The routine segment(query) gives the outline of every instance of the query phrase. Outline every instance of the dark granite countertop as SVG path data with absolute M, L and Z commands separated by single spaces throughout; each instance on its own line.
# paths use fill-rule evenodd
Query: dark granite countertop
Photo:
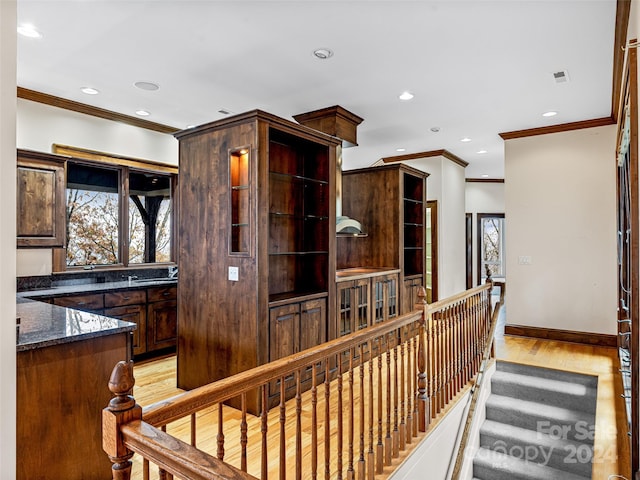
M 96 314 L 17 297 L 16 314 L 20 321 L 17 337 L 17 352 L 84 340 L 97 337 L 136 330 L 136 324 Z
M 96 282 L 90 283 L 81 283 L 55 286 L 41 289 L 24 291 L 17 293 L 18 297 L 33 299 L 71 295 L 103 293 L 105 292 L 137 289 L 143 289 L 151 287 L 165 287 L 177 285 L 177 279 L 172 279 L 171 278 L 154 278 L 128 281 L 106 282 L 100 283 Z

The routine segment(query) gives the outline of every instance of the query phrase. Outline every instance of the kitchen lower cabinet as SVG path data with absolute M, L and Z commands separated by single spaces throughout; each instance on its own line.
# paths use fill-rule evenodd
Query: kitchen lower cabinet
M 146 335 L 143 333 L 146 332 L 146 316 L 147 312 L 146 305 L 142 304 L 143 305 L 130 305 L 105 309 L 104 315 L 109 317 L 118 318 L 122 320 L 136 324 L 137 328 L 132 333 L 133 355 L 139 355 L 144 353 L 147 351 L 146 342 Z
M 38 300 L 60 306 L 116 318 L 136 324 L 138 328 L 132 332 L 133 353 L 137 358 L 143 355 L 150 356 L 154 352 L 176 347 L 177 340 L 177 287 L 173 285 L 148 288 L 134 288 L 101 293 L 72 295 L 58 297 L 36 298 Z
M 18 352 L 16 381 L 17 395 L 16 446 L 17 451 L 16 480 L 71 480 L 106 479 L 111 478 L 111 463 L 102 448 L 102 426 L 100 413 L 114 396 L 108 389 L 108 380 L 116 363 L 129 358 L 130 332 L 122 332 L 117 334 L 95 337 L 69 343 L 59 344 Z
M 175 346 L 177 339 L 177 304 L 176 295 L 177 291 L 176 287 L 163 287 L 159 288 L 147 289 L 147 325 L 146 336 L 147 352 L 158 350 Z
M 71 308 L 92 313 L 103 314 L 104 308 L 104 298 L 103 294 L 85 294 L 81 295 L 74 295 L 62 297 L 53 297 L 53 304 L 58 306 Z

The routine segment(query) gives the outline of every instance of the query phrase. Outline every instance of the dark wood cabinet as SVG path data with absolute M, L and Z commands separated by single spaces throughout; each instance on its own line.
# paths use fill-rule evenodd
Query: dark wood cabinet
M 16 378 L 17 399 L 16 444 L 17 450 L 16 479 L 21 480 L 78 480 L 110 478 L 111 463 L 102 448 L 101 435 L 101 411 L 114 396 L 108 389 L 107 383 L 116 362 L 130 358 L 129 331 L 111 335 L 99 336 L 88 335 L 86 339 L 18 352 L 16 356 L 17 371 Z
M 54 297 L 53 304 L 58 306 L 67 307 L 89 312 L 102 314 L 104 309 L 104 297 L 102 293 L 98 294 L 91 294 L 73 295 L 61 297 Z
M 180 321 L 177 368 L 179 388 L 192 389 L 327 340 L 327 320 L 334 312 L 335 242 L 335 210 L 336 138 L 260 111 L 252 111 L 178 133 L 180 162 L 178 233 L 181 285 L 178 304 Z M 305 302 L 323 297 L 325 308 L 315 309 Z M 300 327 L 309 321 L 314 324 L 313 328 Z
M 65 160 L 53 155 L 23 150 L 17 151 L 17 247 L 63 247 L 66 240 L 65 193 Z
M 327 297 L 309 299 L 294 303 L 272 306 L 269 311 L 269 361 L 273 361 L 315 346 L 327 341 Z M 293 375 L 284 380 L 288 396 L 292 395 L 295 384 Z M 274 381 L 270 386 L 270 396 L 277 395 L 279 391 L 279 381 Z M 302 372 L 301 379 L 304 385 L 311 379 L 311 369 Z
M 176 345 L 177 337 L 177 301 L 174 299 L 149 303 L 147 309 L 147 319 L 146 340 L 147 352 L 174 346 Z
M 129 305 L 109 308 L 105 309 L 104 315 L 107 316 L 120 319 L 128 322 L 135 323 L 137 327 L 132 333 L 132 346 L 134 355 L 140 355 L 146 353 L 147 349 L 147 345 L 145 332 L 147 331 L 147 322 L 146 324 L 147 313 L 146 304 L 140 304 L 138 305 Z
M 406 289 L 398 287 L 404 284 L 405 278 L 417 279 L 420 284 L 424 283 L 426 268 L 425 242 L 426 238 L 426 180 L 429 174 L 402 164 L 390 164 L 377 167 L 345 171 L 342 176 L 342 203 L 343 213 L 360 221 L 368 235 L 364 237 L 340 236 L 337 240 L 337 269 L 346 269 L 362 267 L 385 268 L 394 268 L 400 270 L 396 292 L 396 305 L 401 306 L 399 314 L 408 313 L 407 306 L 413 301 L 406 298 Z
M 101 293 L 72 295 L 49 298 L 38 298 L 39 301 L 47 301 L 56 305 L 99 314 L 135 323 L 138 327 L 132 332 L 133 354 L 138 357 L 142 355 L 149 356 L 156 351 L 175 348 L 177 341 L 177 287 L 172 285 L 158 287 L 146 288 L 135 288 Z
M 398 300 L 399 298 L 398 273 L 371 277 L 372 300 L 373 304 L 372 311 L 372 324 L 383 322 L 394 318 L 398 316 L 400 311 L 400 306 Z
M 371 287 L 369 278 L 362 278 L 355 280 L 342 281 L 337 283 L 336 294 L 338 313 L 338 336 L 342 336 L 350 334 L 370 325 L 370 310 Z
M 423 284 L 423 276 L 421 275 L 410 277 L 405 277 L 403 285 L 403 304 L 402 308 L 403 312 L 408 313 L 415 309 L 418 301 L 418 290 Z

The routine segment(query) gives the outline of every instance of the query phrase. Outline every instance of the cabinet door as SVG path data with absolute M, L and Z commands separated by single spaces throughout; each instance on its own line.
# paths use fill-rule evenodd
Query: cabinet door
M 299 338 L 300 308 L 299 304 L 295 303 L 271 308 L 270 313 L 269 342 L 270 346 L 269 351 L 269 361 L 273 361 L 286 356 L 296 353 L 299 349 Z
M 269 315 L 269 361 L 273 361 L 290 355 L 299 351 L 300 304 L 296 303 L 271 308 Z M 277 395 L 280 391 L 280 379 L 270 383 L 269 387 L 270 395 Z M 285 378 L 285 388 L 289 390 L 296 387 L 293 374 Z
M 163 348 L 172 347 L 176 346 L 177 332 L 177 300 L 167 300 L 159 302 L 149 303 L 147 309 L 147 351 L 151 351 Z
M 17 175 L 17 247 L 63 247 L 65 242 L 65 181 L 64 162 L 37 158 L 28 158 L 28 155 L 18 152 Z
M 300 309 L 300 346 L 299 351 L 314 347 L 327 341 L 327 330 L 326 299 L 322 298 L 303 302 Z
M 146 305 L 141 304 L 139 305 L 133 305 L 109 308 L 105 309 L 105 315 L 111 317 L 118 318 L 124 321 L 135 323 L 138 327 L 132 332 L 133 340 L 133 355 L 139 355 L 146 352 Z
M 373 302 L 371 316 L 372 314 L 372 324 L 383 322 L 398 316 L 398 276 L 395 274 L 391 274 L 372 278 L 372 289 L 371 293 Z
M 418 277 L 410 278 L 404 280 L 403 295 L 403 301 L 402 299 L 403 309 L 402 314 L 408 313 L 412 311 L 416 308 L 415 306 L 418 300 L 418 289 L 422 286 L 423 282 L 422 276 Z

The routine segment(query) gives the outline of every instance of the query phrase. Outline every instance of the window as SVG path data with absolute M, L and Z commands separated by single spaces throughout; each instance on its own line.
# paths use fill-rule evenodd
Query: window
M 134 169 L 124 166 L 111 165 L 107 166 L 67 161 L 66 207 L 67 233 L 66 267 L 93 267 L 97 266 L 146 264 L 171 261 L 172 203 L 172 175 Z
M 504 249 L 504 225 L 505 223 L 504 214 L 485 214 L 477 213 L 478 231 L 478 275 L 479 283 L 482 283 L 486 278 L 486 273 L 489 269 L 493 278 L 505 276 Z

